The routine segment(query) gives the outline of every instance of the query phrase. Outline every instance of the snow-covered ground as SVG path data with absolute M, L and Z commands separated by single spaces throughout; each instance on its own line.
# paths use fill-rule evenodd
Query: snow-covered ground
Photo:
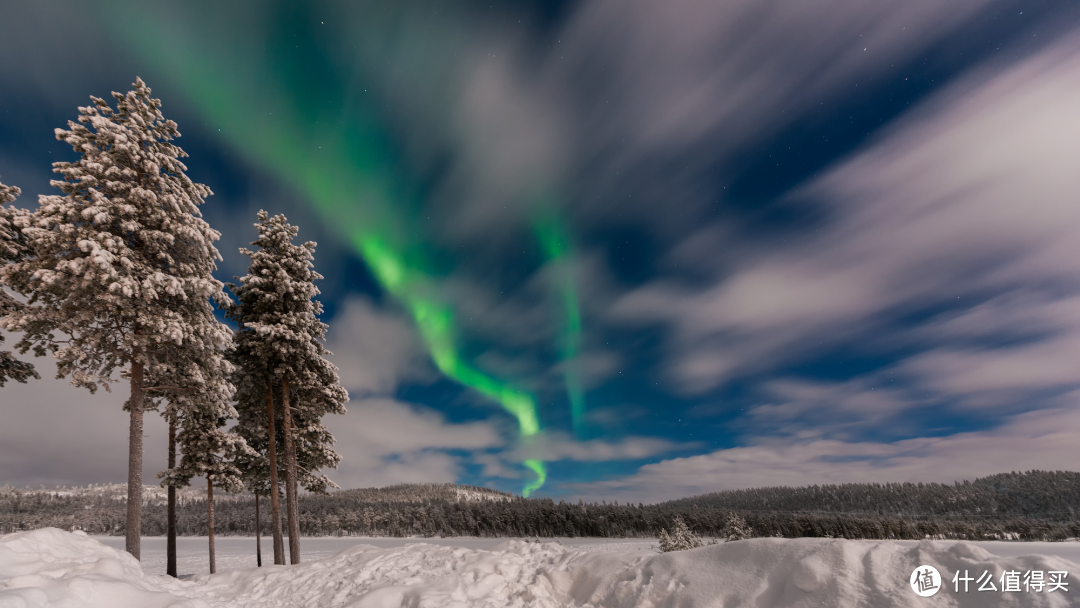
M 310 560 L 297 566 L 240 570 L 182 580 L 146 573 L 131 556 L 85 535 L 46 529 L 0 536 L 0 608 L 61 607 L 160 608 L 259 607 L 327 607 L 376 608 L 558 606 L 630 608 L 828 607 L 941 606 L 974 607 L 1007 606 L 1080 606 L 1080 564 L 1040 549 L 1071 549 L 1075 544 L 1000 543 L 1025 554 L 1029 548 L 1045 554 L 996 556 L 975 543 L 937 542 L 848 541 L 836 539 L 753 539 L 658 555 L 649 542 L 566 544 L 505 541 L 483 546 L 487 539 L 449 539 L 424 542 L 389 538 L 377 544 L 356 544 L 360 539 L 304 539 Z M 1068 572 L 1069 591 L 1002 591 L 998 580 L 1005 572 Z M 936 566 L 944 579 L 940 593 L 929 599 L 917 596 L 908 584 L 912 571 L 919 565 Z M 966 570 L 973 577 L 989 572 L 997 591 L 953 590 L 952 575 Z M 319 550 L 331 551 L 334 542 L 345 550 L 335 555 L 313 560 Z M 221 543 L 245 542 L 250 550 L 251 539 L 221 539 Z
M 360 543 L 381 548 L 397 548 L 416 543 L 421 543 L 481 550 L 488 550 L 509 540 L 504 538 L 453 537 L 448 538 L 344 537 L 304 537 L 301 543 L 303 563 L 331 557 Z M 255 538 L 251 537 L 227 537 L 218 536 L 215 540 L 217 572 L 253 568 L 257 566 Z M 182 577 L 209 573 L 207 547 L 208 537 L 177 537 L 177 558 L 178 574 Z M 606 551 L 651 550 L 656 548 L 657 540 L 646 539 L 560 538 L 544 540 L 585 551 Z M 149 574 L 166 573 L 166 541 L 164 537 L 143 537 L 141 547 L 143 571 Z M 91 536 L 104 544 L 119 550 L 124 549 L 125 539 L 121 536 Z M 272 564 L 273 558 L 271 539 L 264 536 L 262 543 L 264 564 Z

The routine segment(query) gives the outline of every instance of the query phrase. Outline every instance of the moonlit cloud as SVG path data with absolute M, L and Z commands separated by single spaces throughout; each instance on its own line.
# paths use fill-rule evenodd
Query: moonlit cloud
M 760 389 L 766 402 L 750 409 L 741 423 L 750 433 L 768 429 L 771 435 L 789 435 L 802 438 L 810 436 L 827 436 L 831 438 L 850 438 L 872 429 L 879 433 L 911 433 L 915 427 L 902 420 L 904 414 L 915 408 L 927 405 L 925 397 L 908 388 L 898 388 L 890 382 L 886 373 L 837 383 L 813 382 L 795 379 L 779 379 L 765 383 Z
M 617 441 L 592 440 L 588 441 L 576 441 L 568 435 L 560 433 L 547 433 L 524 445 L 518 446 L 509 457 L 515 459 L 533 458 L 548 461 L 568 460 L 582 462 L 595 462 L 644 459 L 681 449 L 696 448 L 698 444 L 690 443 L 680 444 L 662 439 L 646 437 L 625 437 Z
M 369 299 L 355 296 L 346 300 L 335 317 L 328 333 L 327 347 L 333 354 L 330 358 L 339 369 L 340 383 L 357 396 L 368 394 L 386 395 L 393 393 L 403 380 L 432 380 L 434 373 L 411 323 L 403 314 L 379 309 Z
M 1080 39 L 1072 38 L 988 80 L 985 72 L 977 72 L 894 126 L 889 134 L 802 191 L 835 208 L 830 227 L 743 269 L 702 293 L 676 293 L 654 284 L 628 295 L 614 312 L 629 317 L 663 319 L 672 324 L 676 377 L 707 389 L 748 370 L 759 370 L 807 352 L 822 341 L 849 342 L 873 328 L 872 347 L 893 341 L 923 350 L 875 372 L 837 385 L 776 379 L 759 387 L 768 402 L 752 409 L 742 424 L 748 445 L 644 466 L 632 476 L 577 488 L 589 496 L 620 494 L 634 501 L 745 487 L 864 481 L 950 481 L 1008 470 L 1068 468 L 1077 425 L 1078 392 L 1047 398 L 1080 385 L 1079 267 L 1072 263 L 1080 253 L 1080 208 L 1075 203 L 1080 177 L 1067 159 L 1080 158 L 1080 123 L 1074 109 L 1080 100 Z M 996 417 L 992 430 L 879 442 L 858 440 L 851 426 L 882 426 L 883 420 L 908 418 L 926 426 L 941 409 L 918 409 L 942 400 L 956 407 L 983 406 Z M 898 315 L 936 305 L 947 309 L 920 324 L 895 325 Z M 886 385 L 891 374 L 914 384 Z M 1003 294 L 986 300 L 978 294 L 998 289 Z M 918 433 L 901 425 L 900 433 Z
M 683 458 L 670 459 L 641 467 L 635 474 L 610 481 L 578 484 L 568 487 L 574 496 L 596 499 L 654 502 L 715 491 L 774 486 L 801 486 L 819 484 L 905 482 L 931 482 L 948 483 L 1008 471 L 1031 470 L 1068 470 L 1080 435 L 1080 394 L 1071 393 L 1059 401 L 1059 407 L 1016 415 L 995 431 L 961 433 L 944 437 L 925 437 L 890 443 L 827 440 L 791 441 L 770 441 Z
M 327 418 L 326 424 L 338 440 L 336 448 L 344 459 L 338 471 L 327 472 L 342 487 L 375 487 L 404 483 L 431 482 L 454 482 L 461 474 L 462 456 L 450 452 L 481 450 L 501 446 L 503 441 L 491 425 L 481 422 L 458 424 L 448 422 L 443 415 L 429 408 L 402 403 L 391 399 L 371 398 L 349 403 L 349 414 Z
M 114 384 L 111 393 L 101 390 L 92 395 L 84 389 L 74 387 L 63 380 L 54 380 L 56 366 L 50 359 L 31 359 L 43 379 L 25 384 L 9 382 L 1 393 L 3 422 L 0 426 L 0 485 L 29 486 L 85 485 L 91 483 L 114 483 L 127 478 L 127 446 L 129 414 L 121 409 L 127 396 L 123 383 Z M 167 426 L 162 418 L 154 412 L 147 412 L 144 418 L 144 483 L 156 484 L 155 474 L 167 467 Z M 8 334 L 3 345 L 10 345 L 14 339 Z
M 904 332 L 887 325 L 901 315 L 927 307 L 948 305 L 991 289 L 1058 291 L 1050 300 L 1068 299 L 1080 273 L 1068 261 L 1080 253 L 1080 209 L 1073 201 L 1080 179 L 1067 160 L 1080 154 L 1080 124 L 1073 109 L 1080 99 L 1078 41 L 1074 38 L 986 82 L 983 71 L 947 89 L 936 101 L 903 119 L 873 145 L 796 194 L 811 197 L 832 208 L 829 226 L 737 267 L 717 283 L 699 292 L 657 281 L 627 294 L 612 311 L 616 318 L 666 322 L 672 328 L 672 380 L 692 389 L 708 390 L 741 373 L 756 371 L 805 354 L 824 342 L 838 343 L 869 332 Z M 1028 377 L 1037 385 L 1061 383 L 1075 367 L 1060 360 L 1044 372 L 1015 370 L 1017 383 Z M 1008 367 L 1009 348 L 967 356 L 949 354 L 948 365 L 975 369 L 997 358 Z M 1047 361 L 1077 352 L 1074 339 L 1065 334 L 1029 351 Z M 1072 323 L 1059 312 L 1041 322 L 1050 331 L 1072 330 Z M 999 327 L 989 323 L 982 331 L 992 335 Z M 998 373 L 987 368 L 986 382 Z M 1041 367 L 1033 357 L 1026 365 Z M 1008 384 L 1007 375 L 995 381 Z
M 421 481 L 444 482 L 457 480 L 466 464 L 475 463 L 483 466 L 485 476 L 512 479 L 521 477 L 520 468 L 513 465 L 527 458 L 536 458 L 548 461 L 595 462 L 645 459 L 680 449 L 695 448 L 695 444 L 681 444 L 661 439 L 645 437 L 625 437 L 617 441 L 595 440 L 577 441 L 563 433 L 545 433 L 532 437 L 528 442 L 514 446 L 508 445 L 506 434 L 487 422 L 451 423 L 440 413 L 432 409 L 384 398 L 371 398 L 349 403 L 349 414 L 327 418 L 328 429 L 339 439 L 336 448 L 344 459 L 338 470 L 329 475 L 344 487 L 366 487 Z

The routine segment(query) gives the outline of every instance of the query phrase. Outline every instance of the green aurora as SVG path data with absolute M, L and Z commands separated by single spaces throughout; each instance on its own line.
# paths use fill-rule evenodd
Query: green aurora
M 220 37 L 207 36 L 205 45 L 192 44 L 190 34 L 178 22 L 165 29 L 154 16 L 124 5 L 122 13 L 116 5 L 117 12 L 104 18 L 112 32 L 135 48 L 143 59 L 167 75 L 186 92 L 189 102 L 209 123 L 226 126 L 218 134 L 250 161 L 293 186 L 311 201 L 327 225 L 339 231 L 364 260 L 381 286 L 406 308 L 414 320 L 437 368 L 445 375 L 497 402 L 516 419 L 524 446 L 541 431 L 535 397 L 485 373 L 465 361 L 455 343 L 456 331 L 451 307 L 433 295 L 436 276 L 428 271 L 423 247 L 409 238 L 418 232 L 408 220 L 414 196 L 406 190 L 393 159 L 388 137 L 379 126 L 377 113 L 363 97 L 344 91 L 336 99 L 309 89 L 310 80 L 317 78 L 320 65 L 295 58 L 277 63 L 240 56 L 235 44 L 224 49 Z M 522 464 L 537 477 L 526 482 L 522 492 L 526 497 L 544 485 L 548 471 L 542 461 L 528 458 Z
M 547 260 L 553 265 L 555 274 L 554 279 L 559 297 L 565 325 L 565 330 L 560 347 L 563 373 L 570 405 L 574 431 L 579 437 L 583 433 L 585 406 L 578 356 L 580 352 L 582 327 L 580 309 L 569 244 L 569 237 L 564 226 L 554 214 L 550 213 L 535 223 L 536 232 Z

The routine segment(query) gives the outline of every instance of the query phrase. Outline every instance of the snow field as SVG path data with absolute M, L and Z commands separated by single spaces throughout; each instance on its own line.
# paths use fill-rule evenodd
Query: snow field
M 277 607 L 378 608 L 536 607 L 623 608 L 755 608 L 948 606 L 962 608 L 1005 606 L 1034 607 L 1080 606 L 1080 565 L 1059 557 L 1036 555 L 1002 558 L 971 543 L 925 541 L 917 544 L 829 539 L 753 539 L 664 554 L 629 546 L 626 551 L 591 551 L 550 543 L 507 541 L 485 550 L 414 542 L 390 549 L 358 544 L 332 557 L 295 566 L 276 566 L 201 576 L 189 581 L 144 574 L 134 558 L 84 535 L 50 528 L 0 537 L 0 608 L 76 607 L 145 608 Z M 1069 571 L 1070 592 L 953 592 L 952 575 L 959 570 L 994 573 L 995 580 L 1006 570 Z M 908 586 L 908 576 L 918 565 L 933 565 L 942 573 L 944 588 L 932 598 L 919 598 Z

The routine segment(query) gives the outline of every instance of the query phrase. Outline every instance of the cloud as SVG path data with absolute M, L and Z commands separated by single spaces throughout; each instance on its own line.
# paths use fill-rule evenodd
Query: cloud
M 982 2 L 944 7 L 938 3 L 872 4 L 835 0 L 791 4 L 745 1 L 714 3 L 691 0 L 668 2 L 601 0 L 583 4 L 562 32 L 548 63 L 551 83 L 590 91 L 574 116 L 576 167 L 588 167 L 581 184 L 586 191 L 574 213 L 597 223 L 621 223 L 630 219 L 647 221 L 653 234 L 678 241 L 716 201 L 717 167 L 725 167 L 748 148 L 764 141 L 820 105 L 851 94 L 858 82 L 901 65 L 981 9 Z
M 347 415 L 327 417 L 325 422 L 337 441 L 335 448 L 344 458 L 338 470 L 325 472 L 343 488 L 380 486 L 414 482 L 457 482 L 467 463 L 481 464 L 483 476 L 515 479 L 522 476 L 520 462 L 532 457 L 546 461 L 601 462 L 644 459 L 681 449 L 695 448 L 697 444 L 681 444 L 658 438 L 627 437 L 614 442 L 600 439 L 580 442 L 562 433 L 546 432 L 531 438 L 527 443 L 509 447 L 496 425 L 488 422 L 452 423 L 434 409 L 384 398 L 370 398 L 351 403 Z
M 696 448 L 700 444 L 692 443 L 677 443 L 665 439 L 649 437 L 625 437 L 615 441 L 599 439 L 579 441 L 565 434 L 556 432 L 546 432 L 523 443 L 504 456 L 512 460 L 538 459 L 549 462 L 567 460 L 581 462 L 597 462 L 646 459 L 657 455 L 682 449 Z
M 961 396 L 978 397 L 977 404 L 995 393 L 1004 401 L 1026 391 L 1053 390 L 1063 391 L 1080 384 L 1080 294 L 1031 293 L 1007 293 L 968 309 L 940 315 L 913 332 L 918 340 L 940 340 L 948 343 L 911 357 L 896 366 L 897 373 L 914 378 L 923 386 L 942 393 Z
M 385 61 L 363 60 L 368 69 L 381 73 L 392 108 L 409 108 L 409 117 L 398 117 L 399 109 L 390 110 L 413 159 L 442 159 L 426 225 L 433 239 L 456 250 L 462 247 L 479 255 L 463 256 L 471 266 L 505 259 L 529 232 L 538 207 L 554 205 L 585 226 L 646 222 L 646 229 L 669 244 L 682 238 L 716 202 L 717 168 L 826 103 L 851 94 L 860 78 L 878 78 L 937 42 L 978 12 L 985 1 L 946 6 L 926 0 L 896 4 L 870 4 L 848 0 L 817 0 L 794 7 L 771 2 L 631 1 L 597 0 L 577 5 L 559 27 L 541 37 L 531 36 L 512 20 L 470 19 L 467 12 L 449 11 L 441 32 L 432 32 L 425 21 L 403 8 L 410 26 L 390 41 L 373 31 Z M 416 48 L 453 48 L 453 61 L 441 55 L 418 62 Z M 416 72 L 431 64 L 442 66 L 438 73 Z
M 951 482 L 1013 470 L 1063 470 L 1069 468 L 1080 434 L 1080 391 L 1061 398 L 1058 407 L 1016 415 L 1000 428 L 992 431 L 962 433 L 941 437 L 924 437 L 889 443 L 862 441 L 815 440 L 798 442 L 766 440 L 750 445 L 645 465 L 632 475 L 614 480 L 565 486 L 573 495 L 591 499 L 615 499 L 637 502 L 655 502 L 715 491 L 757 487 L 868 482 Z
M 648 0 L 592 0 L 568 9 L 565 20 L 550 29 L 531 28 L 513 17 L 444 6 L 435 26 L 424 4 L 400 3 L 389 9 L 343 7 L 329 44 L 357 62 L 358 71 L 377 83 L 385 117 L 410 162 L 437 177 L 423 219 L 434 240 L 494 256 L 516 247 L 539 205 L 553 204 L 582 219 L 606 224 L 647 219 L 657 228 L 694 226 L 694 213 L 669 213 L 672 205 L 702 209 L 716 200 L 700 186 L 715 183 L 716 166 L 751 145 L 778 132 L 821 103 L 848 95 L 860 78 L 877 77 L 926 50 L 980 11 L 985 0 L 947 6 L 928 0 L 891 4 L 862 3 L 850 0 L 816 0 L 794 7 L 779 2 L 675 0 L 658 5 Z M 368 30 L 357 42 L 356 26 Z
M 127 478 L 129 422 L 131 416 L 121 408 L 128 396 L 128 386 L 122 381 L 113 385 L 111 394 L 102 390 L 92 395 L 87 390 L 71 386 L 67 381 L 55 379 L 55 365 L 51 359 L 28 357 L 37 368 L 43 379 L 22 384 L 10 382 L 2 390 L 3 423 L 0 427 L 0 469 L 4 472 L 0 484 L 23 486 L 85 485 L 91 483 L 113 483 Z M 155 474 L 167 467 L 167 425 L 158 413 L 148 412 L 144 416 L 144 483 L 156 484 Z M 10 344 L 11 336 L 3 344 Z
M 1080 156 L 1080 123 L 1073 108 L 1080 102 L 1080 39 L 1073 37 L 992 77 L 981 69 L 936 96 L 936 101 L 911 113 L 871 146 L 792 195 L 798 199 L 816 201 L 831 213 L 829 222 L 818 231 L 738 264 L 705 288 L 694 289 L 667 281 L 652 282 L 625 295 L 612 309 L 613 320 L 665 323 L 671 330 L 671 381 L 691 393 L 710 389 L 737 375 L 760 371 L 808 354 L 824 343 L 832 345 L 874 334 L 904 334 L 892 324 L 906 314 L 983 300 L 986 293 L 1033 292 L 1049 299 L 1046 318 L 1027 321 L 1053 332 L 1072 329 L 1062 312 L 1080 280 L 1080 268 L 1071 262 L 1080 256 L 1080 207 L 1074 203 L 1080 177 L 1070 160 Z M 985 376 L 968 378 L 969 388 L 996 375 L 989 358 L 1004 368 L 1019 362 L 1005 349 L 968 356 L 954 353 L 912 368 L 927 372 L 941 363 L 957 369 L 984 369 Z M 1060 383 L 1075 367 L 1058 361 L 1042 373 L 1019 369 L 1000 377 L 1000 382 L 1033 386 Z M 1080 344 L 1068 335 L 1029 350 L 1045 366 L 1056 358 L 1080 355 Z M 988 335 L 1008 327 L 985 326 Z
M 411 321 L 402 314 L 378 308 L 366 297 L 354 295 L 348 298 L 332 320 L 327 335 L 329 350 L 335 354 L 329 358 L 338 367 L 342 385 L 357 394 L 392 394 L 402 380 L 423 381 L 431 379 L 433 374 L 427 355 Z
M 337 440 L 335 448 L 342 456 L 343 460 L 337 471 L 325 471 L 328 475 L 344 488 L 373 487 L 416 482 L 456 482 L 461 474 L 463 457 L 454 451 L 481 452 L 503 445 L 503 441 L 492 425 L 482 422 L 456 424 L 447 422 L 441 414 L 429 408 L 407 404 L 392 399 L 370 398 L 351 403 L 345 416 L 330 416 L 324 421 Z
M 518 69 L 516 49 L 506 52 L 476 57 L 469 73 L 462 84 L 453 122 L 458 154 L 454 171 L 444 184 L 444 200 L 454 202 L 441 210 L 442 238 L 459 239 L 472 237 L 478 231 L 498 227 L 486 235 L 500 242 L 512 234 L 506 227 L 520 224 L 523 212 L 539 206 L 544 195 L 551 190 L 568 159 L 565 152 L 569 146 L 564 111 L 551 91 L 540 90 L 529 75 Z M 485 46 L 502 42 L 497 39 L 485 41 Z
M 752 433 L 758 433 L 767 428 L 770 436 L 790 436 L 802 439 L 814 437 L 850 440 L 868 431 L 894 436 L 899 436 L 912 433 L 917 425 L 912 424 L 908 415 L 911 410 L 928 406 L 932 403 L 915 389 L 893 385 L 890 370 L 842 382 L 834 383 L 787 378 L 768 381 L 759 387 L 766 402 L 751 408 L 744 418 L 735 422 L 734 426 Z

